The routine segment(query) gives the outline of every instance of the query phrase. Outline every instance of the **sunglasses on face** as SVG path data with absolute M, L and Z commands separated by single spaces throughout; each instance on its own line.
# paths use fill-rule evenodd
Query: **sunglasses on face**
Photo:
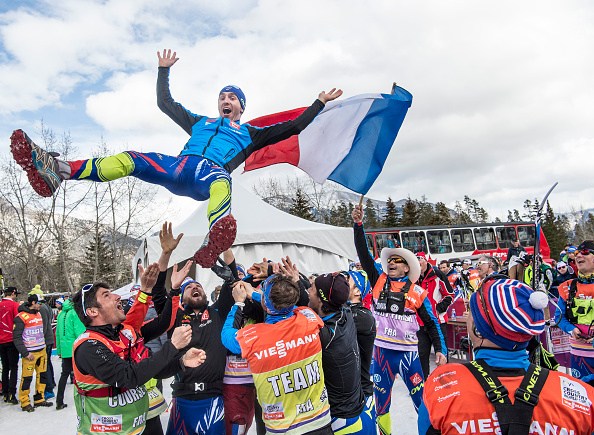
M 578 253 L 585 256 L 587 255 L 594 254 L 594 249 L 590 250 L 592 249 L 582 248 L 584 249 L 578 249 L 580 250 L 576 251 L 576 256 Z
M 83 312 L 85 316 L 87 316 L 85 307 L 85 303 L 84 301 L 86 292 L 88 292 L 93 286 L 93 284 L 87 284 L 82 288 L 82 292 L 81 299 Z
M 390 258 L 386 261 L 389 263 L 397 263 L 395 264 L 402 263 L 407 264 L 407 263 L 404 259 L 400 258 Z
M 489 262 L 485 260 L 480 260 L 482 261 L 478 261 L 476 264 L 477 267 L 483 264 L 489 264 Z

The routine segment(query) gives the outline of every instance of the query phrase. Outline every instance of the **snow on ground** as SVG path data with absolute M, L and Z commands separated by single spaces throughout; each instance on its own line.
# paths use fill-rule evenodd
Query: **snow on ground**
M 36 408 L 35 412 L 29 413 L 21 411 L 20 405 L 10 405 L 0 400 L 0 435 L 19 435 L 26 432 L 36 435 L 50 435 L 75 434 L 77 421 L 73 397 L 73 385 L 68 382 L 65 393 L 65 402 L 69 405 L 65 409 L 57 411 L 55 407 L 47 408 Z M 408 435 L 417 434 L 417 416 L 407 390 L 401 379 L 397 379 L 392 390 L 392 403 L 391 412 L 393 433 Z M 53 354 L 52 359 L 56 383 L 59 379 L 61 368 L 61 359 Z M 169 385 L 172 380 L 164 380 L 164 394 L 169 404 L 171 400 L 171 389 Z M 169 412 L 160 415 L 165 433 L 169 414 Z M 255 434 L 255 424 L 248 433 Z M 20 362 L 19 364 L 19 383 L 20 381 Z M 55 397 L 51 399 L 55 405 Z

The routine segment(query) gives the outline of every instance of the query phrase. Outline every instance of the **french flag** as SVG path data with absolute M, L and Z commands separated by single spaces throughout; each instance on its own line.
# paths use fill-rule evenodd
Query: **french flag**
M 392 146 L 408 110 L 412 103 L 412 95 L 405 89 L 395 86 L 392 94 L 362 94 L 343 100 L 335 100 L 327 103 L 325 107 L 301 133 L 277 144 L 268 146 L 255 152 L 246 160 L 244 171 L 249 171 L 279 163 L 288 163 L 303 170 L 319 183 L 331 180 L 355 192 L 366 194 L 380 174 Z M 248 123 L 253 126 L 262 127 L 294 119 L 303 112 L 305 107 L 256 118 Z

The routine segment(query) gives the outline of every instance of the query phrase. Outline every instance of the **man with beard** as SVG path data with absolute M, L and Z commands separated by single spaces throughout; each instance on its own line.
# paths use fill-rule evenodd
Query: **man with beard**
M 172 289 L 172 292 L 181 291 L 183 308 L 179 308 L 175 322 L 175 327 L 184 326 L 191 329 L 192 333 L 191 341 L 182 351 L 195 347 L 203 349 L 207 356 L 205 362 L 198 367 L 181 369 L 179 365 L 174 362 L 162 373 L 163 377 L 174 376 L 172 395 L 173 399 L 167 431 L 168 434 L 225 434 L 223 399 L 223 382 L 227 352 L 221 341 L 221 333 L 226 318 L 234 302 L 228 283 L 223 284 L 219 297 L 215 303 L 209 306 L 207 297 L 201 284 L 188 276 L 182 283 L 179 289 Z M 163 252 L 159 261 L 160 275 L 157 281 L 157 286 L 165 281 L 170 255 L 183 235 L 173 238 L 171 226 L 164 225 L 160 235 Z M 154 300 L 158 312 L 159 300 Z
M 150 334 L 154 320 L 138 327 L 145 315 L 152 288 L 157 278 L 159 267 L 154 264 L 147 267 L 145 272 L 141 267 L 141 286 L 135 305 L 144 306 L 140 311 L 134 305 L 126 316 L 123 309 L 120 296 L 111 292 L 107 284 L 101 282 L 84 286 L 72 299 L 77 314 L 87 330 L 76 339 L 73 348 L 73 368 L 75 376 L 75 402 L 78 419 L 77 433 L 84 435 L 100 432 L 134 435 L 142 433 L 147 428 L 146 433 L 162 433 L 159 419 L 150 429 L 146 426 L 149 409 L 149 395 L 144 385 L 150 379 L 159 375 L 171 362 L 182 369 L 198 366 L 205 360 L 204 350 L 190 349 L 180 357 L 179 350 L 187 348 L 192 332 L 182 327 L 176 329 L 160 351 L 148 357 L 148 350 L 143 344 L 143 338 L 150 340 L 152 335 L 159 336 L 163 330 Z M 183 269 L 180 274 L 174 269 L 171 282 L 180 284 L 187 270 Z

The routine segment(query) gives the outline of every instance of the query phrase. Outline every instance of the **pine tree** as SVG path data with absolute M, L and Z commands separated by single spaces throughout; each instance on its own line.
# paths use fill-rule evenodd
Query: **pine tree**
M 519 211 L 516 209 L 514 209 L 513 212 L 513 221 L 516 222 L 523 222 L 522 217 L 520 215 Z
M 455 206 L 455 212 L 454 223 L 459 225 L 460 224 L 469 224 L 473 223 L 472 219 L 464 209 L 459 201 L 456 201 Z
M 538 210 L 540 206 L 538 199 L 535 198 L 534 203 L 532 203 L 529 199 L 525 199 L 523 207 L 525 211 L 522 217 L 526 219 L 527 221 L 532 222 L 535 220 Z
M 437 202 L 435 206 L 435 213 L 431 225 L 451 225 L 453 222 L 453 220 L 449 210 L 446 205 L 442 202 Z
M 423 195 L 420 201 L 416 201 L 418 212 L 418 225 L 430 225 L 435 213 L 432 205 L 427 200 L 425 195 Z
M 113 267 L 113 254 L 106 241 L 101 233 L 97 233 L 85 250 L 85 258 L 83 264 L 83 269 L 81 275 L 81 285 L 90 284 L 98 281 L 102 281 L 107 283 L 114 282 L 115 278 L 115 271 Z
M 364 210 L 364 214 L 363 223 L 366 229 L 378 228 L 380 225 L 375 207 L 371 199 L 367 199 L 366 204 Z
M 400 225 L 406 227 L 419 225 L 419 211 L 417 206 L 417 202 L 411 199 L 409 195 L 402 209 L 402 216 Z
M 386 205 L 386 213 L 384 216 L 383 224 L 385 228 L 397 227 L 399 223 L 399 216 L 400 214 L 396 206 L 391 197 L 388 198 Z
M 351 214 L 349 211 L 349 209 L 345 203 L 341 201 L 341 202 L 337 208 L 338 216 L 337 226 L 345 227 L 349 227 L 352 225 L 352 221 Z
M 290 208 L 289 209 L 289 213 L 300 218 L 312 221 L 315 219 L 312 213 L 312 208 L 308 199 L 304 193 L 303 193 L 302 189 L 298 187 L 295 193 L 295 198 Z
M 542 230 L 550 248 L 552 258 L 557 256 L 568 242 L 567 230 L 565 230 L 563 220 L 555 217 L 555 215 L 549 201 L 546 202 L 546 210 L 542 220 L 542 224 L 541 226 Z

